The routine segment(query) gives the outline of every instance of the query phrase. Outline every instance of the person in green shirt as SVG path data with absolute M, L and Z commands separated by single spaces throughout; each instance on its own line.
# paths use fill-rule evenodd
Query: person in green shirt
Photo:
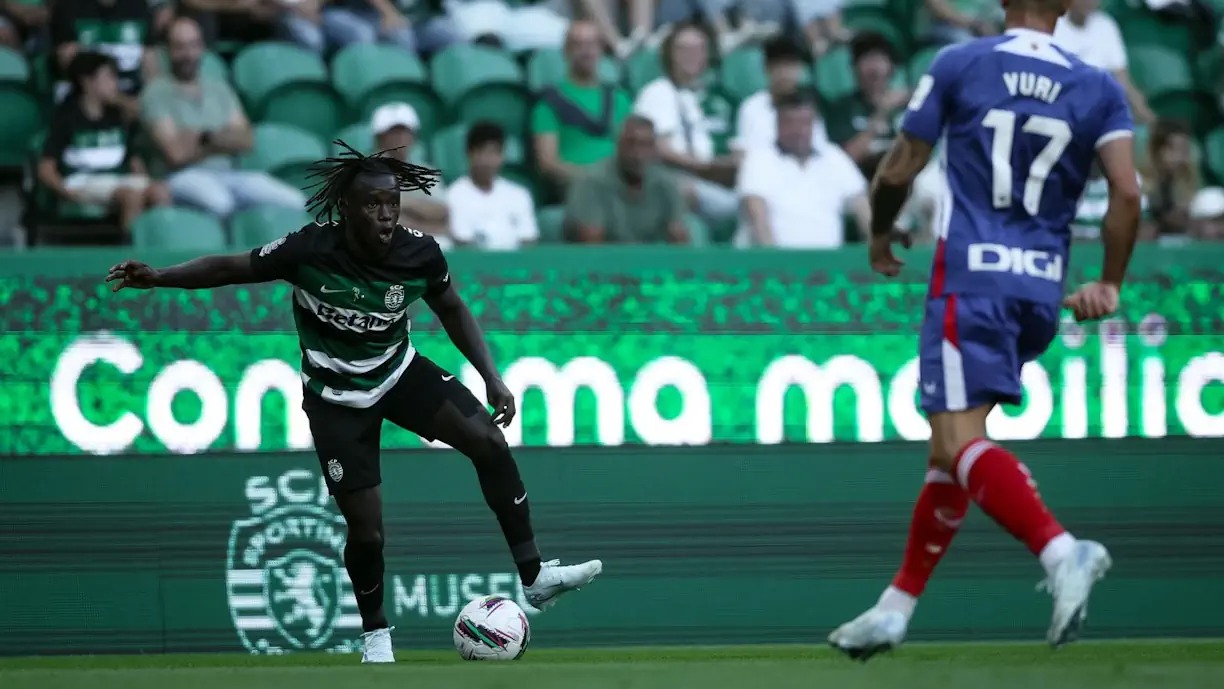
M 625 120 L 613 157 L 586 170 L 570 187 L 566 205 L 566 220 L 572 240 L 588 244 L 619 243 L 689 243 L 689 236 L 684 224 L 685 206 L 678 179 L 657 161 L 657 144 L 653 123 L 642 115 L 631 115 Z
M 581 168 L 609 159 L 616 149 L 616 135 L 632 107 L 629 96 L 618 87 L 600 82 L 597 70 L 603 47 L 597 26 L 587 21 L 574 21 L 566 35 L 565 50 L 569 73 L 561 82 L 542 91 L 531 115 L 531 129 L 536 162 L 547 179 L 564 187 L 575 178 Z
M 886 37 L 878 33 L 866 32 L 857 35 L 851 42 L 851 51 L 857 87 L 856 91 L 830 104 L 825 113 L 826 126 L 830 140 L 841 146 L 869 180 L 873 177 L 880 161 L 896 137 L 899 120 L 910 94 L 908 90 L 892 85 L 895 74 L 895 50 Z

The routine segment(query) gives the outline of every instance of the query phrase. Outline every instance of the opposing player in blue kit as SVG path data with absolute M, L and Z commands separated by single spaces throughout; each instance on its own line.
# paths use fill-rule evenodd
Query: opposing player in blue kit
M 1063 304 L 1081 321 L 1113 314 L 1136 236 L 1141 204 L 1133 158 L 1132 121 L 1122 89 L 1110 74 L 1088 66 L 1053 43 L 1051 33 L 1071 0 L 1010 0 L 1006 34 L 953 46 L 941 52 L 917 85 L 894 146 L 885 157 L 872 184 L 873 235 L 869 258 L 874 271 L 895 277 L 903 264 L 893 255 L 894 223 L 915 179 L 939 144 L 948 192 L 935 213 L 937 241 L 920 341 L 920 396 L 931 427 L 929 466 L 913 515 L 903 565 L 874 607 L 831 633 L 829 643 L 860 661 L 902 643 L 919 596 L 957 532 L 971 500 L 1039 558 L 1055 605 L 1047 639 L 1054 648 L 1076 639 L 1081 629 L 1092 588 L 1112 564 L 1103 545 L 1071 536 L 1048 511 L 1025 464 L 986 437 L 986 418 L 996 405 L 1021 402 L 1021 367 L 1044 352 L 1056 334 Z M 1064 278 L 1068 266 L 1071 222 L 1094 160 L 1099 159 L 1110 186 L 1109 208 L 1103 222 L 1104 260 L 1101 277 L 1064 299 Z

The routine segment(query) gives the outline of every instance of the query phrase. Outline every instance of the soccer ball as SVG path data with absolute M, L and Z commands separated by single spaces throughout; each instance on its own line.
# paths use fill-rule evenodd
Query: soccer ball
M 460 611 L 453 630 L 454 645 L 460 656 L 467 660 L 518 660 L 526 652 L 530 639 L 530 627 L 526 614 L 513 600 L 501 596 L 491 595 L 473 599 Z

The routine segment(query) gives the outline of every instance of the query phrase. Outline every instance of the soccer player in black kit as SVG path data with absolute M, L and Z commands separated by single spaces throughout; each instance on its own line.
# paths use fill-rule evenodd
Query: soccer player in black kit
M 539 609 L 549 608 L 561 594 L 585 586 L 603 570 L 599 559 L 564 567 L 557 561 L 542 562 L 534 538 L 526 490 L 501 429 L 515 417 L 515 402 L 494 365 L 481 329 L 453 284 L 444 255 L 434 238 L 397 224 L 401 191 L 427 190 L 436 184 L 438 172 L 382 155 L 364 156 L 341 142 L 346 152 L 317 164 L 318 189 L 308 204 L 317 221 L 251 252 L 206 256 L 160 270 L 134 260 L 113 266 L 107 278 L 114 290 L 164 288 L 200 289 L 283 280 L 292 283 L 294 316 L 302 351 L 303 402 L 327 485 L 349 527 L 344 557 L 363 622 L 364 663 L 394 662 L 389 625 L 384 610 L 384 543 L 380 464 L 380 432 L 384 419 L 427 439 L 442 441 L 471 459 L 486 501 L 497 518 L 519 572 L 527 602 Z M 406 307 L 422 298 L 439 319 L 452 341 L 483 377 L 492 414 L 450 373 L 415 351 L 410 341 Z

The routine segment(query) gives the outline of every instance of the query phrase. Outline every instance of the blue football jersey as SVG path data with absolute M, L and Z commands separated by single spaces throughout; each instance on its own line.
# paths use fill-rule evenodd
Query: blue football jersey
M 1133 124 L 1124 92 L 1112 75 L 1092 67 L 1055 45 L 1050 34 L 1015 28 L 1000 36 L 977 40 L 943 49 L 916 87 L 902 123 L 904 134 L 940 147 L 940 164 L 946 177 L 947 196 L 939 203 L 934 217 L 939 240 L 931 276 L 931 296 L 962 293 L 996 295 L 1047 303 L 1062 300 L 1073 220 L 1099 146 L 1114 139 L 1133 136 Z

